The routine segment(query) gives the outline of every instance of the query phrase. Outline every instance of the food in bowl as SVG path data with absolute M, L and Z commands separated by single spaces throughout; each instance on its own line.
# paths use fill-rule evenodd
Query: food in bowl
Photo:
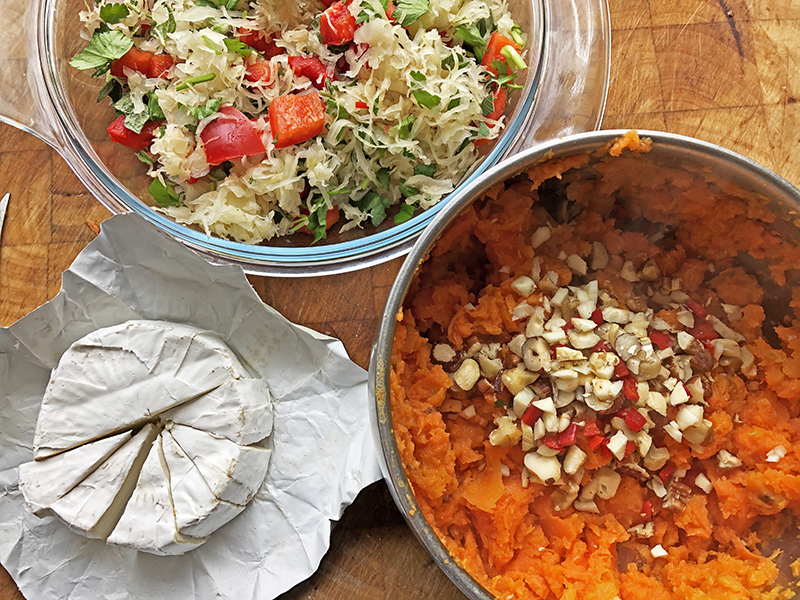
M 497 138 L 504 127 L 506 103 L 525 64 L 522 56 L 525 40 L 503 1 L 450 3 L 439 0 L 369 0 L 284 3 L 268 0 L 198 0 L 194 2 L 117 3 L 107 0 L 80 14 L 90 37 L 88 45 L 70 63 L 107 79 L 99 98 L 110 96 L 119 115 L 107 128 L 110 138 L 135 150 L 154 180 L 148 189 L 159 210 L 180 223 L 241 242 L 256 243 L 301 231 L 312 234 L 315 242 L 326 236 L 326 230 L 343 216 L 342 232 L 369 223 L 376 227 L 389 217 L 399 224 L 447 196 L 477 160 L 480 146 Z
M 243 512 L 261 486 L 267 472 L 271 450 L 258 444 L 272 432 L 273 413 L 266 381 L 251 377 L 242 363 L 216 334 L 185 325 L 158 321 L 131 321 L 96 331 L 75 342 L 61 357 L 42 399 L 34 440 L 34 460 L 19 466 L 20 488 L 28 508 L 38 516 L 56 515 L 76 534 L 157 555 L 179 555 L 203 545 L 212 533 Z
M 651 144 L 632 133 L 605 148 L 617 158 L 578 155 L 543 163 L 499 185 L 466 209 L 439 237 L 412 281 L 396 326 L 390 373 L 392 425 L 400 458 L 420 510 L 453 559 L 495 598 L 777 598 L 793 592 L 778 587 L 778 556 L 769 543 L 791 528 L 800 499 L 797 345 L 797 288 L 790 277 L 800 255 L 800 248 L 790 235 L 777 235 L 768 198 L 745 192 L 705 171 L 652 165 L 643 156 Z M 785 314 L 766 313 L 763 305 L 783 292 Z

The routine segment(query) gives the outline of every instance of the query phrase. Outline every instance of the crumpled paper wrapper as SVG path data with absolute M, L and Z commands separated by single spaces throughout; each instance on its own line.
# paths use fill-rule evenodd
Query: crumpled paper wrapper
M 0 560 L 28 599 L 97 600 L 169 598 L 175 600 L 228 599 L 269 600 L 313 574 L 330 545 L 331 524 L 363 488 L 381 477 L 370 429 L 366 372 L 350 361 L 341 342 L 291 323 L 259 300 L 240 267 L 212 265 L 131 213 L 104 222 L 101 235 L 86 248 L 63 276 L 62 291 L 51 301 L 0 332 Z M 214 533 L 204 545 L 179 557 L 162 557 L 116 547 L 72 533 L 57 517 L 36 518 L 26 507 L 18 487 L 18 465 L 32 459 L 32 446 L 39 405 L 52 369 L 68 346 L 89 332 L 132 319 L 166 320 L 217 331 L 245 363 L 267 381 L 273 395 L 275 418 L 272 458 L 264 484 L 243 513 Z

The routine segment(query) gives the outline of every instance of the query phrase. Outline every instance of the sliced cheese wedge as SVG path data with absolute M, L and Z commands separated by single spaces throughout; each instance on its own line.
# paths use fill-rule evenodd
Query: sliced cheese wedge
M 171 495 L 177 528 L 181 534 L 193 537 L 206 537 L 239 514 L 245 507 L 220 500 L 214 495 L 201 474 L 190 458 L 186 455 L 171 435 L 162 435 L 162 451 L 169 475 Z
M 34 458 L 38 460 L 117 432 L 140 426 L 153 416 L 180 405 L 233 379 L 250 377 L 243 365 L 216 334 L 185 325 L 154 321 L 130 321 L 123 324 L 98 330 L 77 341 L 65 352 L 52 376 L 43 398 L 34 439 Z
M 238 505 L 248 504 L 262 484 L 268 468 L 271 450 L 252 446 L 244 446 L 238 445 L 225 438 L 213 435 L 207 432 L 176 424 L 168 425 L 164 435 L 171 435 L 180 448 L 191 460 L 216 498 Z
M 59 517 L 66 522 L 70 529 L 85 536 L 104 539 L 113 530 L 134 490 L 139 472 L 158 433 L 158 428 L 151 424 L 147 424 L 133 438 L 115 452 L 93 472 L 74 488 L 51 505 L 51 510 Z
M 161 435 L 158 439 L 153 445 L 139 475 L 136 486 L 123 514 L 107 541 L 107 543 L 159 555 L 178 555 L 193 549 L 204 543 L 205 539 L 190 538 L 178 533 L 170 495 L 169 479 L 161 448 Z
M 271 433 L 273 424 L 273 413 L 270 393 L 265 380 L 248 378 L 230 381 L 194 400 L 164 414 L 164 419 L 223 436 L 238 444 L 251 444 L 264 439 Z
M 39 461 L 32 461 L 19 465 L 19 485 L 26 503 L 30 510 L 38 516 L 43 516 L 51 504 L 69 492 L 93 471 L 115 451 L 131 438 L 131 432 L 127 431 L 107 438 L 101 439 L 55 456 Z

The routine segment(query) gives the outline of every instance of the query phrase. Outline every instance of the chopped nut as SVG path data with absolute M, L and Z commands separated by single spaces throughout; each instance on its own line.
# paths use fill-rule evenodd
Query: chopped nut
M 602 308 L 602 314 L 605 321 L 611 323 L 626 324 L 630 319 L 630 311 L 626 309 L 613 307 L 609 307 Z
M 680 430 L 685 430 L 703 421 L 703 407 L 700 405 L 686 405 L 679 410 L 675 418 L 675 422 Z
M 527 340 L 526 336 L 524 334 L 520 334 L 511 339 L 512 340 L 508 343 L 507 347 L 513 354 L 521 358 L 523 354 L 522 351 L 524 345 Z
M 469 358 L 464 360 L 459 368 L 452 376 L 453 380 L 461 389 L 466 391 L 471 390 L 480 378 L 481 374 L 479 364 L 473 359 Z
M 663 557 L 668 556 L 668 552 L 659 544 L 652 548 L 651 549 L 651 556 L 654 558 L 659 558 Z
M 540 336 L 544 333 L 545 311 L 543 306 L 536 306 L 526 325 L 526 329 L 525 334 L 527 338 L 532 338 Z
M 577 500 L 572 504 L 576 511 L 592 513 L 599 514 L 599 509 L 596 504 L 593 500 L 585 501 Z
M 442 363 L 448 363 L 453 360 L 456 356 L 456 352 L 450 345 L 446 344 L 437 344 L 433 349 L 432 355 L 435 361 Z
M 683 438 L 683 435 L 680 429 L 674 421 L 670 421 L 669 423 L 664 426 L 664 431 L 677 442 L 681 442 Z
M 778 445 L 767 453 L 766 462 L 772 463 L 776 463 L 786 456 L 787 452 L 786 448 L 782 445 Z
M 576 330 L 582 332 L 589 332 L 594 330 L 598 326 L 595 322 L 589 319 L 588 319 L 574 317 L 570 320 Z
M 591 269 L 596 271 L 606 268 L 609 263 L 609 255 L 604 245 L 598 241 L 594 241 L 593 246 L 592 255 L 590 265 Z
M 520 276 L 511 283 L 511 288 L 523 297 L 528 297 L 536 289 L 535 282 L 530 277 L 524 276 Z
M 641 278 L 646 281 L 655 281 L 659 279 L 661 274 L 658 267 L 653 259 L 650 259 L 643 265 L 641 273 Z
M 587 265 L 583 258 L 582 258 L 576 254 L 571 254 L 566 261 L 567 265 L 572 271 L 578 275 L 583 276 L 587 274 Z
M 622 460 L 625 455 L 625 450 L 629 440 L 623 431 L 617 431 L 610 439 L 607 448 L 618 460 Z
M 599 378 L 607 380 L 611 379 L 614 373 L 614 369 L 617 364 L 619 364 L 619 358 L 616 354 L 609 352 L 595 352 L 590 355 L 588 363 L 594 374 Z
M 551 372 L 551 377 L 554 381 L 555 386 L 560 390 L 565 391 L 574 391 L 578 385 L 578 373 L 572 369 L 561 369 L 552 373 Z
M 461 411 L 461 416 L 467 419 L 470 419 L 476 416 L 476 410 L 474 406 L 474 405 L 470 405 Z
M 535 446 L 535 440 L 534 435 L 533 428 L 528 425 L 524 423 L 520 423 L 520 429 L 522 434 L 521 443 L 522 450 L 525 452 L 532 450 Z
M 489 434 L 489 442 L 494 446 L 505 447 L 512 446 L 518 443 L 522 437 L 522 433 L 508 416 L 502 416 L 496 419 L 497 428 Z
M 507 369 L 502 373 L 501 378 L 502 382 L 509 391 L 515 395 L 523 389 L 534 382 L 540 375 L 527 370 L 522 364 L 513 369 Z
M 556 347 L 556 359 L 559 361 L 580 361 L 585 359 L 583 353 L 578 350 L 564 346 Z
M 742 463 L 740 459 L 728 451 L 723 449 L 717 453 L 717 458 L 718 466 L 720 470 L 727 470 L 739 467 Z
M 551 235 L 551 230 L 547 225 L 540 227 L 532 234 L 531 239 L 531 246 L 535 249 L 540 246 L 549 239 Z
M 692 496 L 691 488 L 684 484 L 673 480 L 667 490 L 667 494 L 665 498 L 663 506 L 675 513 L 680 513 L 684 511 L 688 500 Z
M 597 471 L 594 477 L 590 483 L 595 483 L 596 487 L 596 496 L 602 499 L 607 500 L 613 498 L 616 494 L 621 482 L 621 475 L 609 467 L 603 467 Z
M 670 451 L 666 448 L 659 448 L 653 445 L 644 458 L 644 467 L 651 471 L 659 471 L 666 463 L 670 457 Z
M 502 361 L 498 358 L 490 359 L 482 355 L 478 355 L 478 361 L 482 374 L 488 379 L 494 379 L 503 367 Z
M 543 456 L 537 452 L 530 452 L 525 455 L 524 462 L 525 466 L 532 474 L 536 475 L 541 482 L 547 484 L 558 482 L 561 478 L 561 464 L 556 456 L 548 457 Z
M 714 361 L 710 352 L 705 348 L 698 352 L 691 358 L 690 365 L 694 373 L 705 373 L 711 370 L 714 365 Z
M 525 319 L 533 315 L 535 311 L 533 306 L 524 301 L 513 308 L 512 312 L 512 320 L 516 321 L 519 320 Z
M 628 531 L 632 536 L 644 539 L 652 538 L 655 534 L 655 524 L 651 521 L 646 523 L 637 525 L 630 528 Z
M 529 388 L 527 386 L 514 395 L 513 402 L 513 411 L 518 418 L 521 418 L 528 408 L 535 397 L 533 391 Z
M 576 329 L 570 329 L 567 334 L 570 342 L 573 347 L 579 349 L 588 349 L 593 347 L 602 340 L 598 335 L 592 332 L 582 332 Z
M 557 512 L 563 511 L 569 508 L 578 497 L 578 491 L 568 491 L 557 489 L 551 495 L 551 500 L 553 505 L 553 509 Z
M 627 281 L 634 283 L 640 280 L 635 268 L 631 261 L 625 261 L 625 262 L 620 273 L 620 276 Z
M 576 445 L 572 445 L 567 452 L 564 461 L 563 468 L 566 473 L 574 475 L 587 459 L 587 454 Z
M 669 401 L 672 406 L 676 406 L 687 402 L 690 398 L 689 394 L 683 384 L 679 384 L 675 386 L 670 394 L 670 398 Z
M 713 485 L 704 473 L 699 473 L 695 479 L 695 485 L 707 494 L 714 490 Z
M 626 361 L 631 358 L 636 356 L 642 349 L 641 343 L 637 337 L 629 333 L 624 332 L 618 335 L 614 343 L 614 348 L 621 359 Z
M 645 469 L 636 463 L 628 462 L 619 465 L 620 470 L 628 472 L 629 474 L 640 482 L 646 482 L 650 477 L 650 473 Z
M 710 420 L 704 419 L 702 422 L 694 426 L 689 427 L 683 431 L 683 439 L 692 444 L 703 446 L 710 444 L 714 440 L 716 436 L 713 424 Z

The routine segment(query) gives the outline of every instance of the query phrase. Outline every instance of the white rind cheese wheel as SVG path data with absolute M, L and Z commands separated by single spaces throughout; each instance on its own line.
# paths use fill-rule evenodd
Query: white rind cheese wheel
M 214 334 L 190 326 L 150 321 L 131 321 L 124 324 L 96 331 L 75 342 L 62 356 L 43 397 L 34 438 L 34 457 L 38 460 L 107 435 L 139 426 L 149 418 L 216 388 L 232 380 L 248 377 L 246 370 L 228 347 Z
M 272 432 L 273 412 L 266 382 L 251 377 L 239 360 L 217 335 L 184 325 L 150 321 L 133 321 L 92 333 L 72 345 L 54 371 L 44 397 L 35 434 L 34 461 L 20 465 L 20 487 L 30 509 L 39 516 L 52 512 L 75 532 L 113 544 L 161 555 L 181 554 L 201 545 L 214 531 L 241 513 L 262 485 L 269 464 L 270 450 L 252 444 L 266 439 Z

